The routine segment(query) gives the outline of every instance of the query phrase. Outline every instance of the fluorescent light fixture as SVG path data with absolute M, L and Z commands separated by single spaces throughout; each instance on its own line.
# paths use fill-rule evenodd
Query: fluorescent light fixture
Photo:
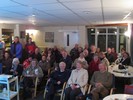
M 123 19 L 123 20 L 130 16 L 131 14 L 131 12 L 129 12 Z

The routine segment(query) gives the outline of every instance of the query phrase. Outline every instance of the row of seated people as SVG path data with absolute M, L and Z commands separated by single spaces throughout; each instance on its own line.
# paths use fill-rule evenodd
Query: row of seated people
M 84 92 L 84 86 L 88 84 L 89 75 L 88 74 L 87 70 L 83 68 L 83 63 L 81 61 L 77 61 L 76 65 L 76 69 L 72 70 L 71 75 L 70 72 L 71 71 L 65 70 L 66 64 L 63 62 L 62 61 L 59 65 L 59 70 L 54 72 L 51 74 L 49 79 L 48 80 L 48 84 L 46 86 L 47 92 L 45 98 L 45 100 L 53 100 L 54 96 L 54 95 L 56 92 L 58 90 L 62 88 L 64 82 L 67 82 L 67 88 L 65 90 L 65 100 L 76 100 L 76 98 L 82 94 L 86 94 Z M 90 83 L 93 87 L 93 88 L 88 96 L 92 100 L 99 100 L 99 94 L 103 97 L 107 96 L 109 93 L 109 89 L 111 88 L 112 84 L 112 79 L 113 81 L 112 74 L 108 72 L 106 68 L 107 68 L 105 64 L 103 63 L 101 63 L 97 66 L 99 66 L 99 71 L 94 72 L 94 73 L 91 79 Z

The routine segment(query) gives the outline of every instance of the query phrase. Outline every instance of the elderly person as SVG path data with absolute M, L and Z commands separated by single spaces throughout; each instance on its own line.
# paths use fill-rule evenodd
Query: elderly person
M 112 81 L 113 79 L 112 74 L 106 71 L 106 67 L 107 68 L 105 64 L 104 63 L 100 63 L 99 66 L 99 70 L 101 71 L 97 71 L 95 72 L 94 73 L 91 79 L 90 83 L 93 87 L 93 89 L 91 91 L 90 97 L 91 95 L 90 99 L 93 100 L 99 100 L 99 93 L 101 97 L 104 97 L 108 95 L 109 93 L 109 91 L 112 85 Z
M 26 99 L 26 97 L 30 97 L 31 96 L 31 92 L 30 89 L 33 85 L 34 87 L 34 82 L 36 77 L 38 77 L 40 80 L 43 76 L 43 71 L 42 70 L 38 65 L 38 61 L 35 59 L 34 58 L 31 62 L 31 64 L 28 68 L 23 71 L 23 77 L 24 75 L 23 82 L 24 92 L 23 90 L 24 94 L 24 99 Z
M 81 55 L 76 59 L 75 60 L 72 66 L 72 69 L 75 69 L 76 67 L 76 63 L 79 61 L 81 61 L 83 65 L 83 68 L 88 69 L 88 64 L 84 57 L 84 53 L 83 52 L 79 54 Z
M 11 66 L 10 74 L 16 76 L 20 77 L 22 74 L 23 70 L 22 66 L 19 65 L 19 63 L 20 63 L 18 58 L 14 58 L 12 62 L 12 68 Z
M 64 62 L 60 62 L 59 65 L 59 70 L 55 71 L 51 74 L 49 79 L 48 80 L 48 84 L 47 85 L 48 89 L 48 93 L 46 95 L 46 100 L 53 100 L 55 92 L 60 89 L 61 89 L 65 81 L 66 83 L 70 75 L 70 72 L 68 70 L 64 70 L 66 69 L 66 64 Z
M 84 69 L 81 61 L 78 61 L 76 64 L 76 69 L 72 70 L 72 72 L 69 79 L 67 84 L 70 86 L 67 88 L 66 87 L 65 94 L 65 100 L 75 100 L 76 96 L 77 96 L 82 93 L 84 94 L 84 88 L 83 87 L 87 84 L 88 80 L 88 73 L 86 69 Z

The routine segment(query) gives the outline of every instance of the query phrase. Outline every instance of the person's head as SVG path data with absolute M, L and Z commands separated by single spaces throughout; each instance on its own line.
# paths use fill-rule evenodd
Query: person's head
M 67 51 L 65 50 L 64 49 L 61 53 L 63 57 L 67 57 Z
M 85 44 L 84 49 L 89 49 L 89 45 L 87 44 Z
M 17 36 L 15 36 L 14 41 L 16 43 L 20 42 L 19 41 L 19 37 Z
M 76 43 L 74 48 L 78 49 L 79 45 L 77 44 Z
M 83 52 L 85 57 L 89 55 L 87 54 L 89 54 L 87 49 L 86 48 Z
M 105 72 L 107 69 L 106 70 L 107 66 L 103 63 L 101 63 L 100 62 L 99 67 L 100 72 Z
M 101 52 L 100 54 L 100 58 L 105 58 L 105 53 Z
M 29 36 L 28 42 L 31 43 L 32 42 L 32 38 L 30 37 Z
M 96 52 L 99 53 L 100 52 L 100 48 L 96 48 Z
M 111 48 L 107 48 L 107 53 L 110 54 L 111 52 Z
M 45 61 L 47 59 L 46 55 L 42 55 L 42 61 Z
M 31 64 L 32 67 L 36 67 L 38 62 L 37 59 L 32 59 Z
M 12 64 L 16 66 L 20 63 L 18 58 L 14 58 L 12 62 Z
M 129 57 L 129 53 L 128 52 L 124 52 L 123 55 L 123 56 L 125 59 Z
M 126 49 L 124 48 L 121 49 L 121 53 L 122 55 L 125 51 L 126 53 Z
M 84 58 L 84 53 L 83 52 L 79 54 L 81 55 L 79 56 L 81 59 Z
M 78 60 L 76 63 L 76 69 L 79 70 L 83 67 L 83 62 L 82 62 Z
M 9 52 L 5 51 L 4 56 L 6 59 L 10 57 L 10 56 Z
M 96 46 L 95 45 L 91 45 L 91 52 L 96 52 Z
M 29 56 L 28 59 L 31 63 L 32 60 L 32 56 Z
M 35 54 L 38 54 L 39 53 L 39 49 L 38 46 L 35 50 Z
M 60 62 L 59 65 L 60 71 L 64 71 L 66 67 L 66 63 L 64 62 Z
M 111 51 L 113 53 L 115 53 L 115 48 L 112 48 Z
M 95 63 L 96 62 L 100 59 L 99 58 L 98 55 L 94 55 L 93 59 Z
M 83 52 L 83 48 L 81 47 L 79 47 L 78 50 L 79 53 Z

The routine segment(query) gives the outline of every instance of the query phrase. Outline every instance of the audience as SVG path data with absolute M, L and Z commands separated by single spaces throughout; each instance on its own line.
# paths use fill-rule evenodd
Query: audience
M 87 84 L 88 80 L 88 73 L 86 69 L 84 69 L 81 61 L 78 61 L 76 64 L 76 69 L 72 70 L 72 72 L 67 83 L 69 87 L 65 89 L 65 100 L 75 100 L 76 96 L 78 96 L 78 95 L 83 93 L 84 95 L 84 88 L 83 87 Z
M 36 46 L 35 42 L 33 42 L 31 37 L 29 37 L 28 41 L 25 46 L 26 54 L 27 52 L 28 56 L 33 55 L 31 54 L 35 53 L 35 50 L 37 46 Z
M 72 69 L 75 69 L 76 67 L 77 62 L 80 61 L 82 62 L 83 66 L 83 68 L 88 69 L 88 64 L 84 57 L 84 53 L 83 52 L 79 54 L 81 55 L 79 57 L 75 59 L 74 63 L 72 65 Z
M 60 60 L 60 63 L 62 61 L 66 63 L 66 69 L 71 69 L 72 61 L 71 57 L 69 56 L 66 50 L 62 50 L 61 52 L 62 56 Z
M 99 100 L 100 95 L 102 98 L 108 95 L 109 94 L 109 90 L 111 89 L 113 78 L 111 73 L 107 72 L 106 68 L 108 67 L 103 63 L 100 63 L 99 66 L 99 71 L 94 72 L 94 73 L 91 79 L 90 83 L 93 87 L 90 94 L 89 93 L 89 98 L 92 100 Z
M 131 60 L 130 59 L 129 54 L 127 52 L 123 52 L 125 53 L 121 53 L 123 54 L 121 59 L 119 63 L 123 65 L 130 65 Z
M 107 48 L 107 53 L 105 53 L 106 57 L 108 60 L 111 65 L 115 60 L 114 57 L 111 53 L 111 48 Z
M 66 65 L 64 62 L 60 62 L 59 65 L 59 70 L 55 71 L 52 73 L 51 74 L 49 80 L 48 78 L 48 82 L 47 87 L 48 91 L 46 95 L 46 100 L 53 100 L 54 99 L 54 95 L 57 90 L 62 89 L 64 82 L 68 82 L 67 81 L 70 75 L 70 73 L 67 69 L 66 71 L 66 67 L 65 69 Z
M 10 72 L 11 75 L 18 76 L 20 79 L 20 75 L 21 76 L 23 71 L 23 67 L 19 64 L 20 62 L 18 58 L 14 58 L 12 62 L 12 66 Z
M 19 58 L 19 60 L 21 60 L 23 47 L 22 46 L 22 45 L 19 41 L 19 37 L 17 36 L 15 36 L 14 41 L 11 45 L 11 50 L 10 48 L 11 56 L 14 58 Z
M 12 58 L 10 56 L 9 52 L 5 52 L 4 54 L 4 58 L 2 60 L 2 73 L 5 74 L 9 74 L 12 66 Z
M 99 70 L 98 66 L 100 62 L 98 55 L 95 54 L 92 61 L 90 62 L 88 70 L 89 74 L 89 76 L 90 80 L 92 76 L 95 71 L 99 71 Z
M 42 70 L 38 65 L 38 61 L 35 59 L 34 58 L 31 62 L 31 63 L 30 67 L 29 67 L 23 71 L 23 77 L 24 75 L 23 82 L 23 89 L 24 99 L 26 99 L 26 98 L 31 96 L 32 92 L 31 94 L 30 88 L 33 86 L 34 86 L 36 76 L 37 77 L 38 77 L 40 81 L 43 76 L 43 71 Z
M 25 69 L 29 67 L 31 63 L 32 60 L 32 56 L 29 56 L 28 59 L 24 60 L 23 65 L 23 69 Z
M 78 50 L 79 45 L 77 44 L 75 44 L 75 47 L 70 50 L 70 55 L 73 62 L 74 62 L 75 59 L 78 58 L 79 55 Z
M 32 58 L 34 59 L 37 59 L 37 61 L 40 61 L 42 57 L 38 47 L 34 50 L 36 51 L 32 54 Z

